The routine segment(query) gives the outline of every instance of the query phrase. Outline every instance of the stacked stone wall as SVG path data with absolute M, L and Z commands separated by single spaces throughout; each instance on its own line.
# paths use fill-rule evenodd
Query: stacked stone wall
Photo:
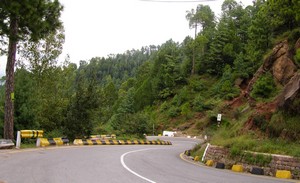
M 277 170 L 286 170 L 291 171 L 292 175 L 294 179 L 300 179 L 300 159 L 290 156 L 279 155 L 273 154 L 269 154 L 253 152 L 244 152 L 242 153 L 238 156 L 232 157 L 228 148 L 217 146 L 210 145 L 207 151 L 205 156 L 205 160 L 212 160 L 216 163 L 217 162 L 224 163 L 226 168 L 231 168 L 233 164 L 238 164 L 243 165 L 244 170 L 248 172 L 250 172 L 253 166 L 254 167 L 258 167 L 263 168 L 264 172 L 265 175 L 274 176 L 275 176 Z M 267 160 L 266 161 L 262 163 L 255 163 L 253 164 L 249 163 L 249 156 L 253 156 L 253 160 L 254 159 L 258 156 L 262 157 Z

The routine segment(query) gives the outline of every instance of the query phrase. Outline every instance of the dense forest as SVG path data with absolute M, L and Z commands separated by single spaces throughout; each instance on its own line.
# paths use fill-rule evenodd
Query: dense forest
M 39 41 L 19 41 L 19 58 L 17 62 L 15 71 L 14 130 L 29 129 L 44 129 L 47 137 L 65 136 L 71 139 L 79 137 L 87 137 L 91 134 L 105 134 L 114 133 L 121 136 L 141 137 L 145 134 L 158 134 L 167 129 L 180 131 L 194 135 L 205 134 L 212 136 L 223 135 L 223 131 L 232 131 L 228 138 L 232 139 L 238 136 L 253 134 L 250 138 L 282 138 L 291 142 L 299 141 L 300 123 L 300 104 L 299 89 L 297 97 L 283 108 L 278 107 L 270 113 L 267 109 L 255 116 L 256 107 L 272 102 L 284 88 L 291 76 L 284 82 L 279 81 L 274 78 L 274 72 L 266 70 L 254 82 L 251 89 L 247 88 L 260 68 L 270 56 L 274 47 L 284 41 L 289 42 L 288 54 L 294 65 L 294 73 L 299 73 L 300 59 L 300 49 L 294 47 L 300 36 L 300 1 L 296 0 L 257 0 L 250 6 L 246 7 L 234 0 L 225 0 L 222 6 L 222 12 L 220 17 L 216 17 L 208 5 L 199 5 L 191 10 L 187 10 L 186 18 L 192 28 L 197 29 L 194 37 L 187 36 L 181 43 L 168 40 L 161 45 L 146 46 L 136 50 L 129 50 L 124 53 L 100 58 L 96 57 L 89 60 L 82 60 L 78 66 L 66 57 L 64 64 L 58 64 L 57 60 L 62 48 L 64 37 L 63 26 Z M 5 89 L 6 77 L 2 77 L 0 84 L 0 137 L 3 136 Z M 216 117 L 219 112 L 225 115 L 219 128 L 216 122 Z M 250 118 L 253 124 L 251 128 L 245 130 Z M 241 100 L 239 105 L 231 105 L 237 99 Z M 248 90 L 250 91 L 244 99 L 240 97 Z M 235 140 L 231 140 L 228 146 L 232 146 Z

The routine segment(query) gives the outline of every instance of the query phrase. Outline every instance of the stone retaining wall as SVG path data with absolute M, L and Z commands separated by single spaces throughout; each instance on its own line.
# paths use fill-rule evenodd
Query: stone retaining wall
M 277 155 L 273 154 L 268 154 L 252 152 L 244 152 L 240 155 L 238 156 L 232 157 L 228 148 L 217 146 L 210 145 L 206 153 L 205 160 L 212 160 L 216 162 L 224 163 L 226 168 L 230 169 L 234 164 L 238 164 L 243 165 L 245 171 L 250 172 L 252 167 L 260 167 L 264 169 L 264 174 L 267 175 L 271 176 L 275 176 L 277 170 L 287 170 L 291 171 L 292 174 L 294 179 L 300 179 L 300 159 L 290 156 Z M 249 162 L 249 158 L 256 159 L 258 156 L 265 161 L 257 163 L 251 164 Z

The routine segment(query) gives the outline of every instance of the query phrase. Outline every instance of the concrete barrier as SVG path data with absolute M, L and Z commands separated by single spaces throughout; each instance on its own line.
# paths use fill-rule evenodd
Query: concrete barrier
M 233 165 L 232 167 L 232 171 L 237 172 L 243 172 L 243 166 L 241 165 Z
M 225 168 L 225 164 L 220 162 L 217 162 L 216 165 L 216 167 L 214 168 L 223 169 Z
M 191 154 L 191 150 L 186 150 L 184 153 L 185 155 L 190 156 Z
M 14 144 L 12 140 L 8 139 L 0 139 L 0 149 L 9 149 L 13 148 Z
M 262 168 L 256 167 L 252 167 L 251 171 L 250 172 L 251 174 L 260 175 L 264 175 L 264 170 Z
M 213 160 L 207 160 L 206 162 L 206 166 L 213 166 L 214 163 Z
M 96 139 L 98 140 L 91 139 L 93 140 L 87 139 L 75 139 L 73 142 L 74 145 L 172 145 L 172 143 L 168 141 L 160 141 L 136 140 L 102 140 Z
M 276 177 L 278 178 L 291 179 L 292 177 L 291 171 L 283 170 L 277 170 L 276 173 Z
M 116 135 L 115 134 L 112 134 L 108 135 L 91 135 L 90 138 L 94 140 L 101 139 L 116 139 Z
M 37 146 L 40 147 L 44 147 L 54 145 L 54 146 L 69 145 L 69 140 L 66 138 L 38 138 L 37 142 Z

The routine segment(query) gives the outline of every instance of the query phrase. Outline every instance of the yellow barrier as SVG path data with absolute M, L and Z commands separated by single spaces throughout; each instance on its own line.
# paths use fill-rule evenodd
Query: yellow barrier
M 290 171 L 284 170 L 277 170 L 276 173 L 276 177 L 278 178 L 291 179 L 292 177 L 292 175 Z
M 21 138 L 39 138 L 43 137 L 43 132 L 44 134 L 43 130 L 22 130 L 20 131 L 21 135 Z
M 67 145 L 69 144 L 69 140 L 65 138 L 38 138 L 38 141 L 37 146 L 45 147 L 46 146 L 54 145 L 58 146 L 63 145 Z
M 98 138 L 101 139 L 99 138 L 104 139 L 116 139 L 116 135 L 114 134 L 110 134 L 112 135 L 91 135 L 90 138 L 94 139 Z
M 209 166 L 213 166 L 213 160 L 207 160 L 206 165 Z
M 195 156 L 194 161 L 199 161 L 200 160 L 199 156 Z
M 50 143 L 47 138 L 42 138 L 38 139 L 40 140 L 40 146 L 43 147 L 51 145 L 50 144 Z
M 98 140 L 90 139 L 75 139 L 73 143 L 75 145 L 136 145 L 140 144 L 145 145 L 172 145 L 172 143 L 168 141 L 152 141 L 134 140 L 111 140 L 105 139 L 107 140 L 102 140 L 96 139 Z
M 74 145 L 84 145 L 83 142 L 83 140 L 81 139 L 75 139 L 73 142 Z
M 237 172 L 243 172 L 243 166 L 241 165 L 233 165 L 232 167 L 232 171 Z

